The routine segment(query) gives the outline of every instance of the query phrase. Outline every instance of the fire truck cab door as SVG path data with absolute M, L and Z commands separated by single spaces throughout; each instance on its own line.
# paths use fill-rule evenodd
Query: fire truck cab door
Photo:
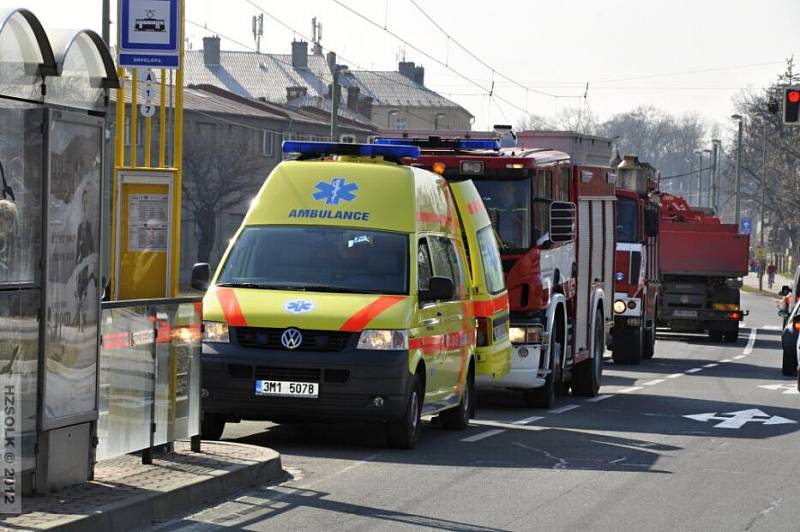
M 473 182 L 468 180 L 460 182 L 451 182 L 450 187 L 456 206 L 463 231 L 463 238 L 467 255 L 471 280 L 470 292 L 475 316 L 478 320 L 478 334 L 476 350 L 476 375 L 486 375 L 499 379 L 511 370 L 511 344 L 509 338 L 510 315 L 508 294 L 506 288 L 504 274 L 495 232 L 480 195 Z

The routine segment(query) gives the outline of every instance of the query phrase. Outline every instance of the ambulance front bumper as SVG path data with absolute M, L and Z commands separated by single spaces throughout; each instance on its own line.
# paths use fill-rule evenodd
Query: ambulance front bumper
M 349 348 L 339 352 L 289 351 L 249 348 L 231 344 L 204 344 L 202 355 L 202 408 L 204 413 L 224 414 L 229 421 L 250 420 L 267 420 L 271 421 L 294 420 L 322 421 L 327 420 L 362 420 L 383 421 L 400 418 L 405 413 L 407 392 L 411 384 L 412 376 L 408 369 L 408 351 L 374 351 Z M 318 383 L 318 398 L 265 396 L 256 394 L 256 380 Z

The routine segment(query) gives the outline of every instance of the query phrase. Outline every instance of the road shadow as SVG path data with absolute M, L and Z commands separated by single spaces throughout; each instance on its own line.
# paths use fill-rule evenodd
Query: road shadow
M 740 360 L 722 363 L 715 359 L 696 359 L 656 358 L 642 362 L 638 365 L 608 365 L 606 369 L 628 373 L 653 375 L 658 374 L 664 375 L 684 372 L 694 368 L 702 368 L 702 371 L 686 374 L 683 378 L 710 377 L 723 377 L 741 379 L 774 380 L 792 380 L 792 378 L 781 375 L 781 353 L 776 351 L 770 360 L 775 366 L 766 366 L 747 363 Z M 606 379 L 614 376 L 603 373 L 603 385 L 610 385 L 611 381 Z M 718 364 L 708 369 L 702 367 L 709 364 Z M 630 379 L 635 382 L 637 378 Z

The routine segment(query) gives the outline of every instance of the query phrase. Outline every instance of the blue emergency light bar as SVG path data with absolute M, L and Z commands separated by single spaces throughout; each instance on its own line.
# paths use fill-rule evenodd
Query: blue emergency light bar
M 298 141 L 283 141 L 282 146 L 283 153 L 297 153 L 303 156 L 348 155 L 371 157 L 382 157 L 386 159 L 396 159 L 407 158 L 418 159 L 420 155 L 420 147 L 412 146 L 408 143 L 393 145 L 364 144 Z
M 433 136 L 426 138 L 379 138 L 375 139 L 375 145 L 389 145 L 393 146 L 404 145 L 413 145 L 421 148 L 436 149 L 467 150 L 500 150 L 500 140 L 492 139 L 444 139 L 440 137 Z

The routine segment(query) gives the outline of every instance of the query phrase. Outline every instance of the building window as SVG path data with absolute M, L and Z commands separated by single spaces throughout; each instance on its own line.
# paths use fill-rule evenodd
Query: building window
M 356 143 L 356 136 L 351 134 L 341 134 L 339 138 L 339 142 L 344 143 Z
M 262 154 L 265 156 L 270 157 L 274 155 L 274 133 L 270 131 L 263 131 L 262 144 Z
M 400 115 L 400 110 L 393 110 L 388 112 L 388 125 L 389 129 L 396 129 L 403 130 L 407 129 L 408 124 L 407 121 L 407 117 Z
M 447 114 L 445 113 L 437 113 L 434 118 L 434 129 L 448 129 Z

